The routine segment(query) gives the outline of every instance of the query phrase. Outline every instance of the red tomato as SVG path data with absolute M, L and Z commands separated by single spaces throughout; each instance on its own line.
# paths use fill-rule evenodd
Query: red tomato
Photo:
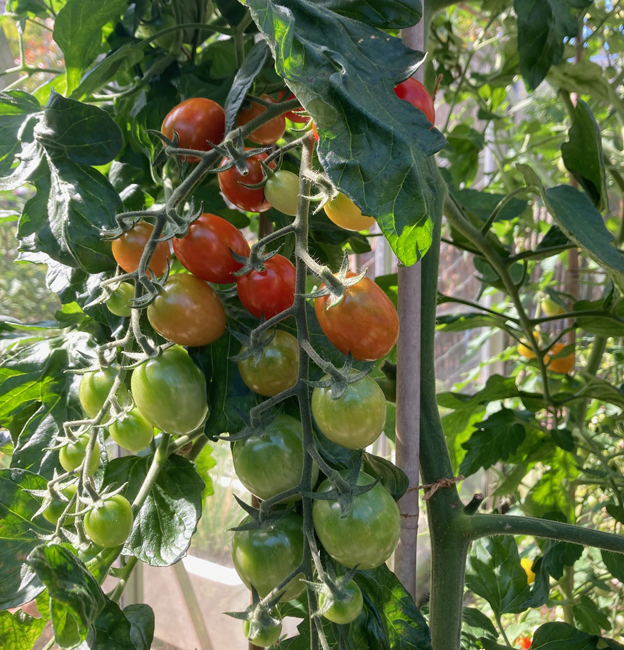
M 239 255 L 248 257 L 250 249 L 246 240 L 240 231 L 225 219 L 213 214 L 204 213 L 190 225 L 188 233 L 184 238 L 173 238 L 173 244 L 174 252 L 184 267 L 197 277 L 203 280 L 215 283 L 224 284 L 234 282 L 235 278 L 231 274 L 243 266 L 232 257 L 230 250 Z
M 388 354 L 395 344 L 399 333 L 399 318 L 393 303 L 377 284 L 365 277 L 357 283 L 348 287 L 342 301 L 333 307 L 328 307 L 329 296 L 315 298 L 315 312 L 321 328 L 332 344 L 346 355 L 348 351 L 356 359 L 366 361 L 374 361 Z M 349 277 L 355 275 L 350 272 Z
M 435 109 L 433 100 L 429 92 L 423 84 L 412 77 L 397 85 L 394 90 L 398 97 L 403 100 L 407 101 L 423 112 L 431 124 L 435 124 Z
M 198 97 L 186 100 L 175 107 L 168 113 L 163 122 L 161 130 L 166 137 L 173 139 L 174 130 L 179 136 L 179 147 L 204 151 L 208 151 L 213 148 L 209 143 L 219 144 L 223 139 L 225 134 L 225 113 L 223 108 L 215 102 L 206 98 Z M 188 162 L 197 163 L 200 159 L 195 156 L 188 156 Z
M 320 140 L 316 127 L 314 122 L 312 122 L 312 128 L 313 134 L 317 142 L 321 141 Z
M 247 310 L 258 318 L 263 314 L 267 320 L 290 307 L 294 303 L 296 270 L 294 265 L 286 258 L 278 254 L 264 263 L 265 270 L 261 272 L 254 270 L 236 279 L 239 298 Z
M 515 643 L 520 646 L 523 650 L 528 650 L 530 647 L 532 642 L 530 637 L 526 636 L 521 636 L 516 639 Z
M 287 119 L 294 123 L 302 124 L 306 124 L 311 120 L 310 116 L 300 113 L 306 110 L 302 108 L 299 108 L 284 114 Z M 296 99 L 295 93 L 290 93 L 285 101 Z M 282 101 L 286 91 L 281 91 L 278 97 L 279 101 Z
M 283 136 L 285 131 L 285 115 L 280 115 L 254 130 L 247 136 L 252 142 L 263 145 L 273 144 Z M 266 111 L 266 107 L 256 102 L 252 101 L 249 107 L 240 110 L 237 116 L 237 126 L 243 126 Z M 269 95 L 261 95 L 260 98 L 270 103 L 276 103 Z
M 263 188 L 249 189 L 241 184 L 255 184 L 261 182 L 263 178 L 262 168 L 259 161 L 267 159 L 267 154 L 261 153 L 246 159 L 248 174 L 244 176 L 234 167 L 218 174 L 220 188 L 229 201 L 242 210 L 253 212 L 264 212 L 272 206 L 265 200 Z M 220 166 L 224 166 L 228 161 L 225 157 Z M 275 164 L 271 162 L 269 166 L 274 169 Z
M 131 229 L 112 242 L 112 252 L 116 261 L 123 270 L 128 273 L 134 272 L 138 267 L 144 248 L 152 233 L 154 226 L 148 222 L 140 221 Z M 149 268 L 157 277 L 165 273 L 170 255 L 168 242 L 159 242 L 150 261 Z

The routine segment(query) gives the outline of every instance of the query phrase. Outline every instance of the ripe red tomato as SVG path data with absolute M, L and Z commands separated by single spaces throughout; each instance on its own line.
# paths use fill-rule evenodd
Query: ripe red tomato
M 296 271 L 295 266 L 286 258 L 278 254 L 264 262 L 265 270 L 259 271 L 253 270 L 236 279 L 239 298 L 247 310 L 259 319 L 262 313 L 267 320 L 289 308 L 294 303 Z
M 398 97 L 403 100 L 407 101 L 423 112 L 431 124 L 435 124 L 435 109 L 433 100 L 429 92 L 423 84 L 412 77 L 397 85 L 394 90 Z
M 313 134 L 317 142 L 321 141 L 320 140 L 316 127 L 314 122 L 312 122 L 312 128 Z
M 530 648 L 532 641 L 530 637 L 528 636 L 521 636 L 516 639 L 515 644 L 521 646 L 519 647 L 523 650 L 527 650 Z
M 215 283 L 224 284 L 234 282 L 235 278 L 231 274 L 243 266 L 232 257 L 230 250 L 241 256 L 249 257 L 249 246 L 245 238 L 237 228 L 223 218 L 213 214 L 204 213 L 190 225 L 188 233 L 184 238 L 173 238 L 173 244 L 174 252 L 184 267 L 197 277 L 203 280 Z
M 364 277 L 357 283 L 348 287 L 342 301 L 333 307 L 328 306 L 329 296 L 323 296 L 315 299 L 315 312 L 321 328 L 332 344 L 346 355 L 348 351 L 356 359 L 366 361 L 374 361 L 388 354 L 395 344 L 399 333 L 399 319 L 394 305 L 378 285 L 368 278 Z
M 284 114 L 287 119 L 294 123 L 301 124 L 306 124 L 311 120 L 310 116 L 303 114 L 306 109 L 300 108 L 290 111 Z M 288 97 L 284 100 L 283 99 L 287 91 L 281 91 L 278 96 L 279 101 L 288 101 L 296 99 L 295 93 L 290 93 Z
M 206 98 L 197 97 L 186 100 L 175 107 L 168 113 L 163 122 L 161 130 L 166 137 L 173 139 L 174 130 L 179 136 L 179 147 L 204 151 L 209 151 L 213 147 L 208 143 L 218 144 L 223 140 L 225 133 L 225 113 L 223 108 L 215 102 Z M 188 162 L 197 163 L 200 159 L 195 156 L 188 156 Z
M 170 277 L 161 292 L 147 309 L 148 320 L 154 329 L 165 338 L 175 343 L 190 347 L 207 345 L 218 339 L 225 332 L 226 320 L 223 305 L 214 291 L 208 284 L 190 274 L 177 274 Z
M 266 145 L 273 144 L 283 136 L 285 131 L 285 116 L 281 115 L 272 119 L 268 122 L 253 131 L 247 136 L 249 140 L 257 144 Z M 266 107 L 256 102 L 252 101 L 250 107 L 241 109 L 237 116 L 237 126 L 243 126 L 266 111 Z M 264 100 L 270 103 L 276 103 L 269 95 L 264 94 L 259 97 Z
M 126 232 L 112 242 L 112 253 L 119 266 L 127 273 L 133 272 L 138 268 L 143 251 L 152 233 L 154 226 L 148 222 L 140 221 L 130 230 Z M 149 268 L 158 278 L 165 273 L 170 255 L 168 242 L 159 242 L 149 264 Z
M 261 153 L 246 159 L 248 174 L 244 176 L 234 167 L 218 174 L 219 185 L 223 193 L 229 201 L 242 210 L 253 212 L 263 212 L 270 209 L 271 205 L 265 199 L 263 188 L 255 189 L 248 188 L 241 184 L 255 184 L 261 182 L 263 178 L 262 168 L 259 162 L 267 159 L 267 154 Z M 224 158 L 220 166 L 224 166 L 228 161 Z M 273 169 L 276 165 L 272 162 L 269 166 Z

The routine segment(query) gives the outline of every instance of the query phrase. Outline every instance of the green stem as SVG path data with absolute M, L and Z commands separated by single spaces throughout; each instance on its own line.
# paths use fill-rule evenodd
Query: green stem
M 132 555 L 124 567 L 119 577 L 119 581 L 109 596 L 113 602 L 118 602 L 125 589 L 128 580 L 131 574 L 138 562 L 138 558 Z
M 169 455 L 168 451 L 171 435 L 163 432 L 162 436 L 148 472 L 139 491 L 132 504 L 133 512 L 136 517 L 141 507 L 145 501 L 162 468 L 164 467 Z
M 508 647 L 513 647 L 508 638 L 504 627 L 502 623 L 501 616 L 500 614 L 496 614 L 496 620 L 497 624 L 505 642 Z

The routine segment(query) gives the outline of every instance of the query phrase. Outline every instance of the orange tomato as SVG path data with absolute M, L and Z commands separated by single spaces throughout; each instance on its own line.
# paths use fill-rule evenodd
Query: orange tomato
M 570 355 L 562 357 L 551 359 L 548 364 L 547 369 L 557 373 L 568 374 L 575 368 L 575 354 L 573 351 Z M 555 356 L 565 348 L 565 344 L 562 342 L 554 344 L 549 355 Z
M 517 350 L 519 354 L 527 359 L 532 359 L 536 357 L 536 355 L 531 346 L 525 342 L 521 342 L 517 347 Z M 533 336 L 536 342 L 539 344 L 539 336 L 538 332 L 534 331 Z

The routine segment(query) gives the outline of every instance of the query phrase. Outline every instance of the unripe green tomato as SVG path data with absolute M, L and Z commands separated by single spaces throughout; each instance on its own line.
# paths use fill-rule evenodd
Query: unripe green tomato
M 62 467 L 68 472 L 73 471 L 81 465 L 85 456 L 88 443 L 90 438 L 90 434 L 84 434 L 74 443 L 71 442 L 60 449 L 59 456 L 59 461 Z M 97 471 L 100 463 L 100 450 L 99 445 L 96 440 L 90 459 L 88 471 L 88 475 L 91 476 Z
M 347 592 L 342 598 L 337 598 L 330 591 L 322 592 L 319 597 L 319 608 L 322 609 L 328 600 L 332 603 L 328 610 L 322 615 L 333 623 L 342 624 L 347 624 L 356 619 L 362 610 L 363 606 L 363 598 L 361 590 L 355 581 L 351 580 L 343 589 Z
M 44 518 L 55 526 L 68 505 L 68 502 L 60 499 L 54 499 L 50 505 L 42 512 Z M 62 493 L 69 501 L 76 492 L 77 487 L 73 483 L 62 490 Z M 73 516 L 67 516 L 64 521 L 68 523 L 73 523 Z
M 623 628 L 624 626 L 624 615 L 620 614 L 616 616 L 616 619 L 615 619 L 618 626 L 618 627 Z
M 82 378 L 79 387 L 79 398 L 82 406 L 86 414 L 91 418 L 95 417 L 102 408 L 109 394 L 115 379 L 115 372 L 110 369 L 104 369 L 85 374 Z M 120 404 L 127 404 L 129 400 L 128 392 L 124 384 L 121 384 L 117 392 L 116 397 Z
M 87 535 L 94 543 L 103 548 L 114 548 L 124 543 L 132 530 L 133 520 L 132 508 L 127 499 L 119 493 L 111 497 L 102 499 L 95 504 L 94 508 L 87 513 L 84 518 L 84 528 Z
M 276 209 L 285 214 L 292 216 L 296 216 L 298 208 L 299 190 L 299 177 L 295 174 L 286 170 L 279 170 L 269 177 L 264 188 L 265 199 Z
M 557 162 L 557 168 L 561 173 L 566 174 L 568 173 L 567 167 L 566 167 L 562 157 L 560 156 Z
M 587 500 L 587 505 L 588 507 L 593 509 L 597 506 L 599 502 L 596 496 L 592 495 L 590 495 Z
M 139 451 L 147 447 L 153 439 L 153 427 L 145 418 L 141 413 L 138 408 L 135 407 L 128 413 L 121 416 L 119 420 L 114 423 L 108 428 L 112 439 L 122 448 L 134 452 Z
M 176 25 L 176 21 L 173 15 L 162 13 L 160 16 L 146 23 L 140 24 L 136 31 L 136 35 L 141 38 L 145 39 L 153 36 L 167 28 L 172 27 Z M 176 37 L 176 32 L 173 31 L 156 39 L 152 43 L 157 45 L 167 51 L 171 49 Z
M 282 627 L 281 621 L 270 624 L 261 624 L 258 630 L 257 628 L 254 635 L 250 634 L 251 623 L 247 620 L 243 620 L 243 630 L 245 637 L 251 641 L 255 646 L 262 647 L 268 647 L 274 645 L 278 640 L 281 633 Z
M 134 296 L 134 287 L 129 283 L 121 282 L 113 292 L 109 299 L 106 301 L 106 305 L 110 312 L 121 317 L 127 317 L 131 315 L 130 303 Z

